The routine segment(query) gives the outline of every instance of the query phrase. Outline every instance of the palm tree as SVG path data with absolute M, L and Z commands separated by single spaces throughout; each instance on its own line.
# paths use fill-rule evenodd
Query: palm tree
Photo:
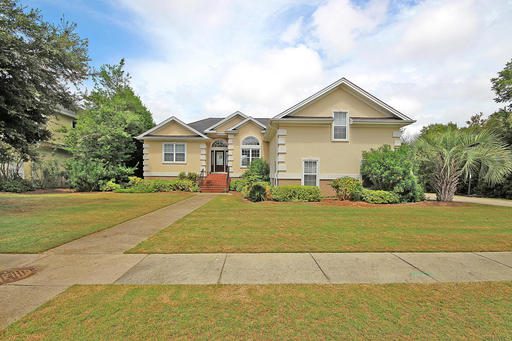
M 415 143 L 418 157 L 430 174 L 430 182 L 435 192 L 438 201 L 452 201 L 461 177 L 467 179 L 471 176 L 479 175 L 481 179 L 491 185 L 499 184 L 505 180 L 507 175 L 512 173 L 512 151 L 493 131 L 487 130 L 476 131 L 469 129 L 449 129 L 445 131 L 434 132 L 421 136 Z

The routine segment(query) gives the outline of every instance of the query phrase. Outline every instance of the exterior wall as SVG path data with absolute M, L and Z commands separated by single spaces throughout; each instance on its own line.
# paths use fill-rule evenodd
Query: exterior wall
M 245 124 L 238 129 L 238 133 L 232 135 L 232 151 L 231 160 L 228 158 L 232 165 L 231 168 L 234 177 L 239 176 L 246 171 L 247 168 L 241 166 L 241 144 L 244 139 L 249 136 L 253 136 L 257 138 L 260 142 L 260 157 L 264 160 L 268 162 L 269 158 L 268 159 L 269 151 L 268 146 L 268 142 L 263 141 L 262 127 L 252 122 L 247 122 L 249 123 Z
M 174 121 L 172 121 L 165 125 L 159 129 L 156 130 L 151 134 L 156 135 L 160 135 L 181 136 L 187 136 L 196 135 L 195 133 L 186 128 Z
M 281 185 L 290 183 L 301 184 L 303 169 L 303 159 L 319 159 L 319 176 L 322 195 L 327 196 L 335 195 L 329 185 L 331 180 L 342 176 L 360 177 L 360 165 L 362 158 L 362 152 L 386 144 L 393 146 L 399 138 L 395 137 L 399 127 L 381 126 L 350 126 L 349 134 L 350 140 L 346 142 L 331 142 L 331 125 L 314 125 L 309 126 L 288 126 L 280 127 L 281 130 L 286 130 L 285 157 L 284 167 L 279 171 L 277 182 Z
M 144 179 L 151 180 L 175 180 L 179 178 L 176 176 L 145 176 Z
M 72 129 L 74 119 L 68 116 L 64 115 L 59 115 L 55 116 L 51 116 L 48 121 L 47 126 L 50 131 L 52 135 L 49 142 L 54 144 L 58 144 L 60 145 L 64 144 L 64 138 L 66 134 L 66 130 Z
M 350 117 L 375 117 L 379 118 L 386 117 L 390 117 L 390 115 L 377 110 L 369 104 L 351 94 L 347 89 L 339 88 L 329 94 L 321 98 L 293 114 L 292 116 L 330 117 L 333 115 L 333 111 L 347 111 Z
M 163 177 L 176 177 L 181 171 L 199 173 L 201 170 L 201 145 L 206 143 L 206 141 L 166 141 L 144 140 L 144 178 Z M 171 163 L 163 163 L 163 143 L 186 143 L 186 162 L 173 164 Z

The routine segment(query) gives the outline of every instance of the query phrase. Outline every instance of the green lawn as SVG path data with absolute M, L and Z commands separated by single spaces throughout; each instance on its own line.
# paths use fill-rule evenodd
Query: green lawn
M 34 253 L 44 251 L 75 239 L 106 228 L 147 213 L 176 202 L 190 196 L 188 193 L 160 193 L 138 194 L 98 193 L 72 193 L 68 194 L 0 194 L 0 253 Z
M 252 203 L 242 200 L 238 195 L 217 197 L 204 206 L 130 250 L 135 253 L 189 253 L 212 252 L 318 252 L 395 251 L 512 251 L 512 208 L 467 204 L 441 204 L 434 202 L 398 205 L 375 205 L 351 204 L 340 206 L 335 203 Z
M 420 340 L 443 339 L 512 339 L 512 282 L 496 282 L 492 283 L 441 284 L 343 285 L 203 286 L 75 286 L 0 333 L 0 338 L 7 340 L 122 340 L 222 339 L 264 339 L 268 340 L 305 339 L 416 339 Z

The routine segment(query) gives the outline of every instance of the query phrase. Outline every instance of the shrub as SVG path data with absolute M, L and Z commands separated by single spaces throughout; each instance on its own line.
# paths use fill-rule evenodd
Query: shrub
M 290 185 L 286 185 L 284 186 L 280 186 L 272 187 L 271 192 L 272 200 L 285 202 L 288 201 L 306 201 L 311 202 L 316 201 L 320 201 L 321 196 L 320 193 L 320 188 L 312 186 Z
M 128 181 L 128 186 L 134 186 L 139 184 L 143 182 L 145 180 L 136 176 L 130 176 L 129 178 L 128 176 L 129 183 Z
M 376 204 L 395 204 L 400 202 L 400 197 L 396 193 L 388 191 L 363 189 L 361 193 L 361 199 L 366 202 Z
M 97 191 L 102 183 L 102 181 L 109 181 L 111 178 L 120 183 L 126 182 L 129 176 L 133 174 L 133 168 L 122 166 L 112 166 L 108 167 L 100 161 L 77 159 L 70 159 L 67 164 L 67 168 L 69 173 L 70 186 L 80 191 Z
M 418 165 L 411 146 L 405 145 L 393 150 L 389 145 L 385 145 L 375 150 L 373 149 L 363 152 L 363 161 L 361 167 L 361 172 L 365 185 L 369 185 L 373 189 L 380 190 L 391 191 L 397 194 L 402 202 L 414 202 L 424 200 L 424 195 L 423 190 L 416 176 Z
M 248 181 L 247 180 L 242 178 L 243 179 L 234 179 L 230 181 L 230 190 L 233 191 L 242 192 L 244 187 L 246 187 L 248 183 Z
M 125 188 L 120 188 L 115 190 L 115 192 L 122 193 L 146 193 L 163 192 L 178 191 L 191 192 L 195 192 L 200 191 L 196 183 L 190 180 L 186 179 L 180 180 L 181 179 L 173 180 L 147 180 L 134 177 L 138 180 L 132 179 L 135 181 L 130 181 Z
M 183 171 L 178 174 L 178 178 L 179 180 L 183 180 L 187 178 L 187 173 L 184 171 Z
M 268 182 L 270 178 L 269 175 L 270 171 L 269 170 L 269 166 L 266 161 L 265 161 L 261 159 L 256 159 L 251 162 L 251 163 L 247 171 L 246 170 L 242 176 L 244 178 L 249 178 L 251 177 L 257 179 L 257 181 L 263 181 Z
M 194 172 L 189 172 L 187 175 L 187 179 L 194 182 L 197 182 L 198 176 L 198 174 Z
M 100 191 L 104 192 L 108 192 L 117 190 L 121 188 L 121 185 L 115 183 L 114 179 L 111 179 L 110 181 L 104 182 L 100 185 Z
M 246 196 L 250 201 L 257 202 L 266 200 L 267 198 L 268 189 L 270 188 L 270 184 L 266 182 L 258 182 L 251 184 L 250 189 L 249 187 Z
M 0 180 L 0 192 L 11 192 L 18 193 L 30 191 L 34 190 L 34 188 L 31 182 L 20 177 L 13 177 L 15 178 L 4 179 Z
M 339 200 L 357 200 L 360 195 L 362 188 L 361 180 L 350 177 L 343 177 L 333 180 L 331 183 L 331 187 L 336 191 L 336 195 Z

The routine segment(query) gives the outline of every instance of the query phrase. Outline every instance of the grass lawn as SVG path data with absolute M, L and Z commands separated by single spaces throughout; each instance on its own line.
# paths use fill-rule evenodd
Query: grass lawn
M 220 286 L 75 286 L 0 333 L 0 338 L 8 340 L 141 340 L 200 339 L 381 339 L 512 339 L 512 282 L 495 282 L 491 283 L 440 284 L 419 285 L 407 284 L 377 285 L 321 285 Z
M 138 194 L 98 193 L 72 193 L 68 194 L 0 194 L 0 253 L 34 253 L 44 251 L 75 239 L 106 228 L 147 213 L 176 202 L 190 196 L 188 193 L 160 193 Z
M 189 253 L 212 252 L 329 252 L 406 251 L 512 251 L 512 208 L 469 204 L 441 204 L 434 202 L 398 205 L 365 205 L 351 202 L 340 207 L 339 202 L 325 203 L 250 203 L 235 195 L 217 197 L 204 206 L 130 250 L 136 253 Z

